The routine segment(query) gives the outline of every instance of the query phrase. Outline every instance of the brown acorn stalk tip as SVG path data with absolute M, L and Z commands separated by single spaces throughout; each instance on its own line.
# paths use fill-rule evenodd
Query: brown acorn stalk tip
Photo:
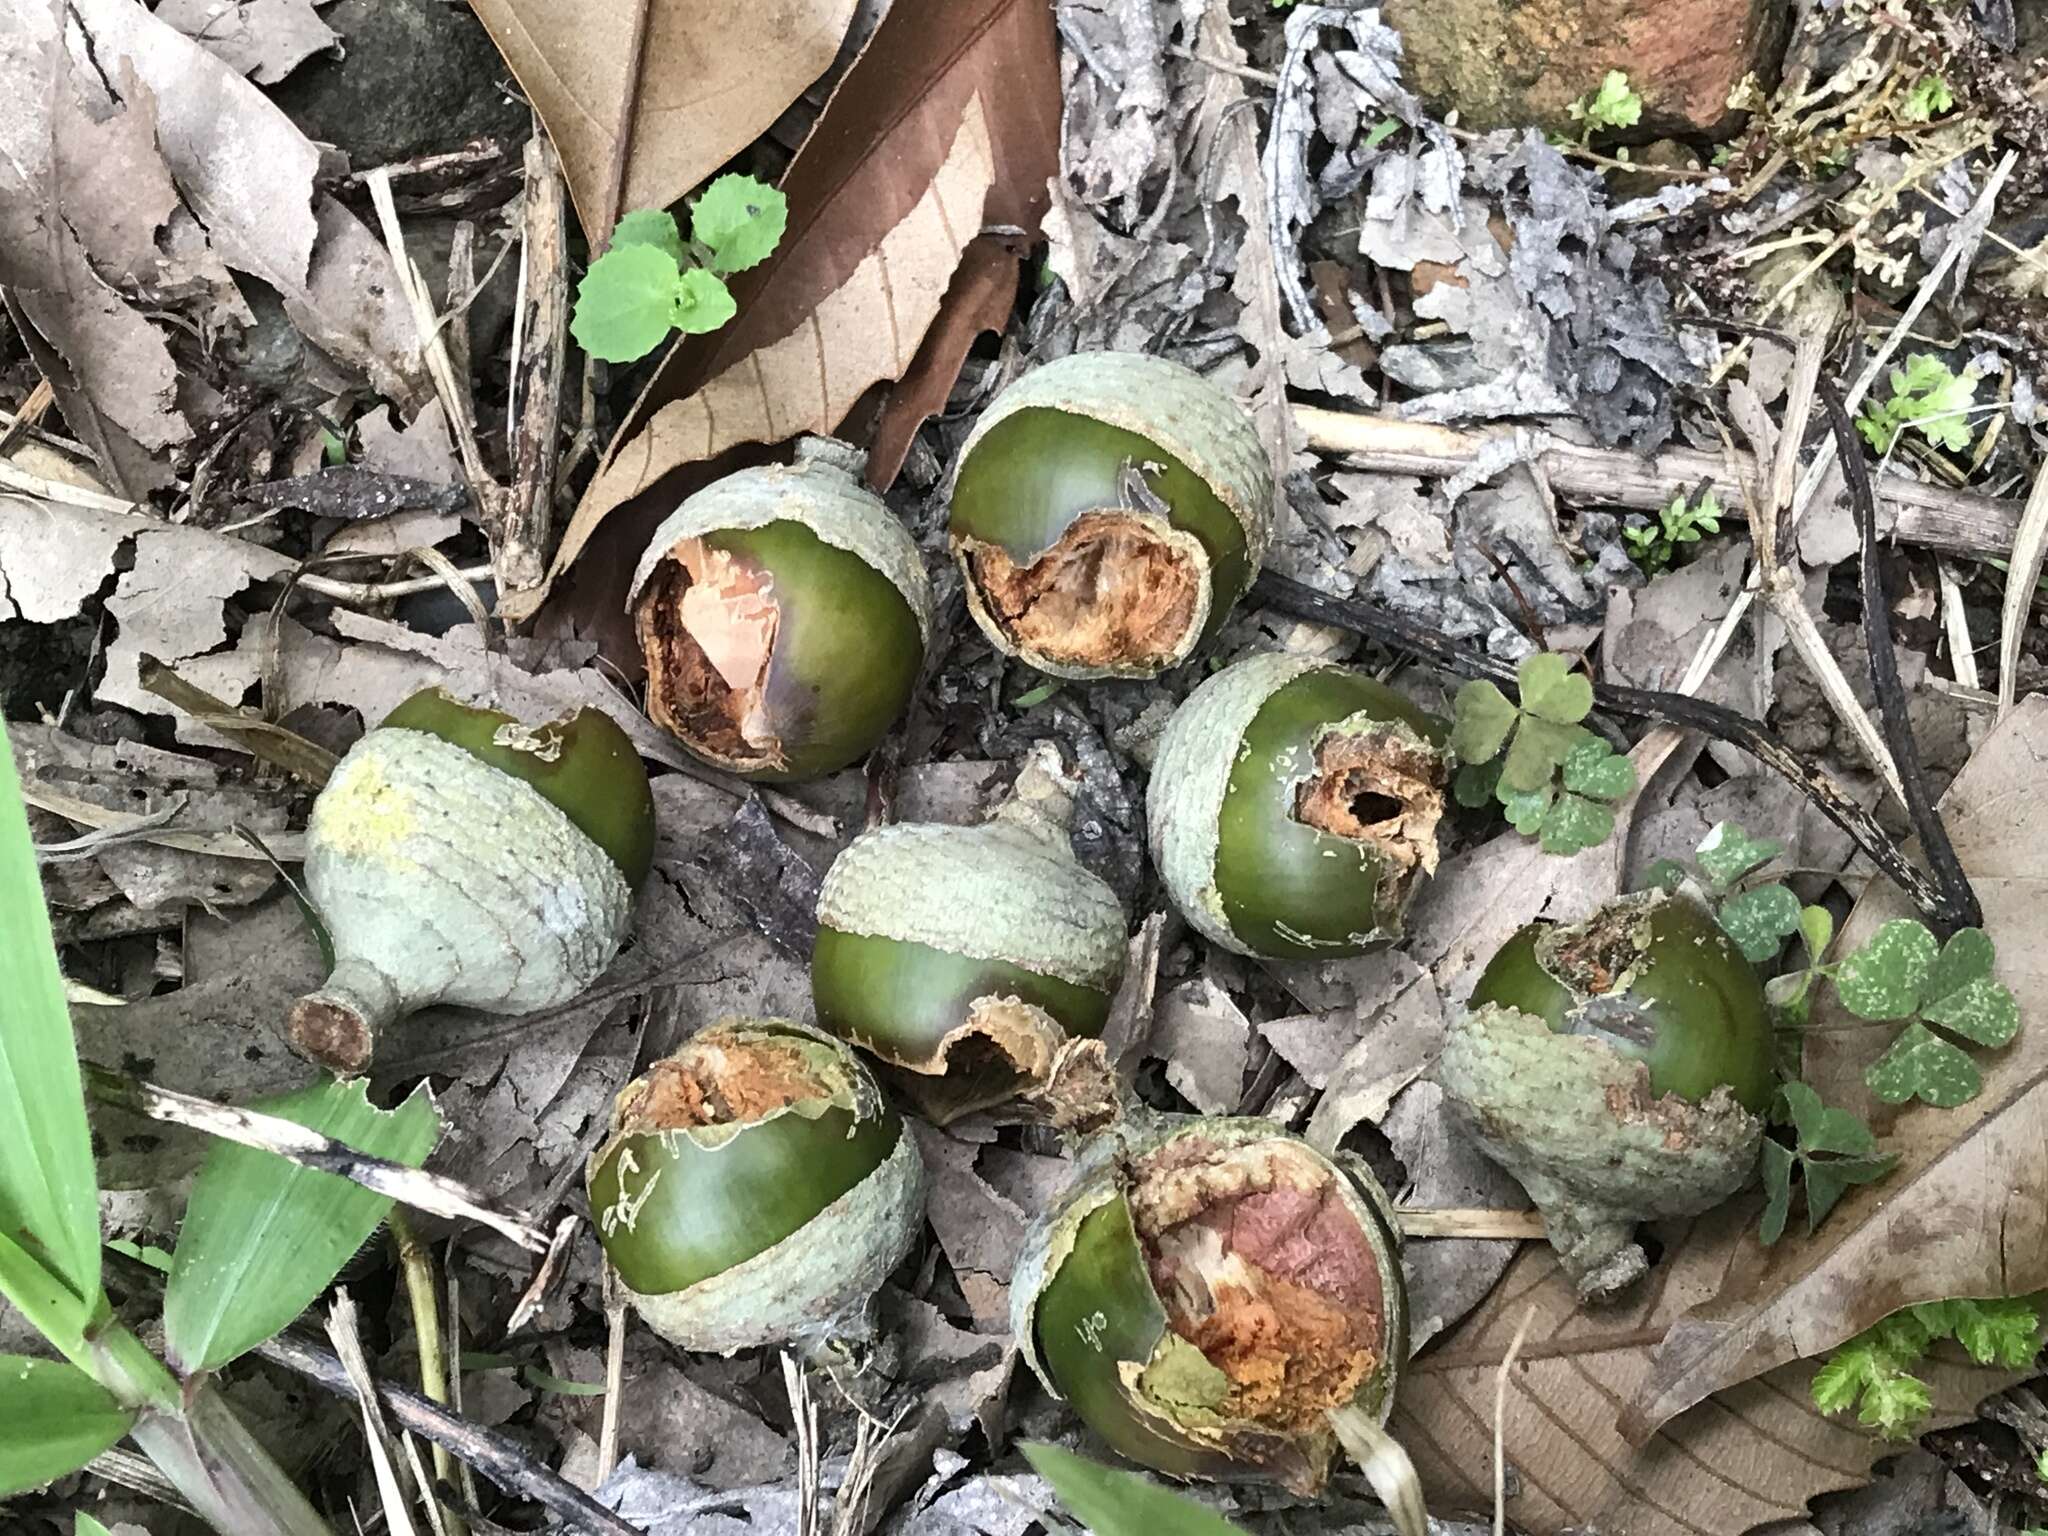
M 1069 663 L 1097 667 L 1147 663 L 1175 653 L 1189 630 L 1200 622 L 1207 573 L 1206 558 L 1197 539 L 1164 526 L 1164 519 L 1108 510 L 1084 513 L 1034 562 L 1021 566 L 998 544 L 962 541 L 983 604 L 1018 648 L 1028 654 L 1052 654 Z
M 686 538 L 672 546 L 637 608 L 636 626 L 649 671 L 648 711 L 658 725 L 725 758 L 776 757 L 781 748 L 768 719 L 763 693 L 781 615 L 771 575 L 706 546 L 700 538 Z
M 1298 789 L 1294 817 L 1304 824 L 1332 835 L 1369 844 L 1382 855 L 1401 887 L 1412 880 L 1416 874 L 1433 875 L 1438 861 L 1436 830 L 1443 813 L 1442 759 L 1407 732 L 1386 727 L 1360 732 L 1328 731 L 1315 747 L 1316 772 Z

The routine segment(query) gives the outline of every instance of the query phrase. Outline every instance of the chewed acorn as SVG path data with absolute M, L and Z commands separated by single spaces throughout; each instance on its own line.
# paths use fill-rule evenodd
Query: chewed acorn
M 587 1188 L 603 1246 L 634 1307 L 658 1334 L 685 1350 L 725 1353 L 765 1344 L 822 1345 L 866 1336 L 869 1302 L 908 1250 L 923 1220 L 925 1176 L 916 1143 L 853 1051 L 819 1030 L 781 1020 L 727 1019 L 707 1027 L 617 1095 L 609 1137 L 588 1163 Z
M 648 672 L 647 712 L 698 757 L 732 772 L 761 781 L 794 781 L 831 773 L 861 758 L 878 744 L 909 702 L 932 630 L 932 595 L 917 546 L 882 501 L 857 482 L 860 454 L 828 439 L 800 442 L 795 465 L 739 470 L 687 498 L 658 528 L 633 577 L 629 599 Z
M 1043 671 L 1068 678 L 1149 677 L 1181 662 L 1216 629 L 1255 579 L 1268 543 L 1274 493 L 1266 449 L 1252 421 L 1224 390 L 1179 364 L 1142 354 L 1101 352 L 1070 355 L 1034 369 L 996 395 L 963 446 L 949 517 L 950 542 L 963 573 L 971 613 L 995 646 Z
M 1137 1117 L 1089 1143 L 1076 1181 L 1029 1232 L 1011 1282 L 1012 1328 L 1020 1351 L 1049 1388 L 1116 1451 L 1154 1470 L 1182 1477 L 1271 1481 L 1306 1496 L 1323 1488 L 1340 1447 L 1362 1466 L 1404 1530 L 1423 1530 L 1420 1494 L 1407 1458 L 1383 1430 L 1407 1356 L 1406 1297 L 1390 1203 L 1356 1159 L 1331 1159 L 1276 1123 L 1253 1118 Z
M 1437 835 L 1450 761 L 1438 727 L 1404 697 L 1361 673 L 1318 660 L 1285 654 L 1260 654 L 1240 661 L 1204 681 L 1177 710 L 1162 735 L 1148 793 L 1148 828 L 1153 858 L 1177 907 L 1203 936 L 1238 953 L 1280 958 L 1315 958 L 1359 954 L 1398 937 L 1411 895 L 1438 864 Z
M 431 688 L 411 697 L 348 751 L 314 802 L 307 833 L 305 886 L 331 937 L 335 960 L 325 984 L 293 1005 L 287 1025 L 295 1049 L 339 1073 L 364 1071 L 382 1026 L 435 1002 L 513 1015 L 567 1003 L 610 965 L 629 927 L 633 893 L 653 861 L 654 807 L 644 768 L 631 742 L 609 715 L 591 708 L 535 727 Z
M 1618 898 L 1578 925 L 1531 924 L 1512 937 L 1491 960 L 1448 1038 L 1437 1068 L 1438 1080 L 1483 1150 L 1521 1182 L 1543 1214 L 1549 1239 L 1583 1297 L 1607 1295 L 1642 1275 L 1647 1263 L 1632 1234 L 1638 1220 L 1699 1214 L 1746 1185 L 1753 1174 L 1776 1078 L 1769 1012 L 1762 988 L 1747 961 L 1705 908 L 1687 895 L 1654 892 Z
M 1073 1128 L 1091 1127 L 1113 1114 L 1117 1093 L 1098 1043 L 1127 954 L 1125 917 L 1114 890 L 1075 861 L 1068 839 L 1075 787 L 1049 743 L 1027 760 L 1006 802 L 981 826 L 902 824 L 877 828 L 855 839 L 827 870 L 818 904 L 819 927 L 812 962 L 813 995 L 819 1023 L 901 1070 L 904 1089 L 938 1122 L 1023 1096 L 1050 1122 Z

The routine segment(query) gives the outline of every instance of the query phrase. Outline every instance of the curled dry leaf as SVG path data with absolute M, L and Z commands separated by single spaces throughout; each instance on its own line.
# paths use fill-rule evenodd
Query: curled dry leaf
M 637 4 L 578 6 L 543 0 L 476 0 L 475 9 L 559 148 L 576 208 L 595 250 L 627 209 L 670 206 L 753 141 L 831 65 L 845 38 L 856 0 L 781 0 L 739 9 L 675 0 L 640 0 Z
M 1533 1307 L 1534 1316 L 1509 1383 L 1503 1422 L 1506 1459 L 1514 1474 L 1505 1512 L 1512 1528 L 1536 1536 L 1586 1530 L 1641 1536 L 1737 1536 L 1767 1522 L 1805 1518 L 1807 1501 L 1823 1491 L 1861 1485 L 1878 1459 L 1899 1449 L 1853 1424 L 1828 1420 L 1813 1407 L 1808 1387 L 1813 1365 L 1795 1362 L 1719 1392 L 1711 1402 L 1673 1421 L 1648 1446 L 1632 1447 L 1617 1430 L 1617 1412 L 1649 1374 L 1656 1343 L 1689 1306 L 1712 1294 L 1741 1263 L 1754 1223 L 1754 1203 L 1735 1202 L 1690 1225 L 1659 1229 L 1667 1243 L 1655 1276 L 1618 1305 L 1584 1306 L 1547 1246 L 1529 1244 L 1482 1306 L 1408 1369 L 1389 1428 L 1410 1452 L 1425 1483 L 1433 1515 L 1490 1508 L 1495 1386 L 1507 1346 Z M 1955 1423 L 2020 1375 L 1941 1359 L 1924 1365 L 1939 1422 Z
M 594 583 L 621 587 L 653 527 L 688 487 L 686 472 L 740 444 L 777 442 L 803 432 L 831 432 L 870 385 L 905 374 L 941 305 L 964 249 L 986 224 L 1036 230 L 1055 156 L 1059 96 L 1050 15 L 1030 0 L 899 0 L 835 92 L 780 186 L 789 201 L 790 227 L 773 257 L 732 284 L 739 315 L 725 330 L 679 341 L 629 414 L 565 533 L 550 579 L 584 556 L 603 525 Z M 514 621 L 531 615 L 548 591 L 545 586 L 507 599 L 505 610 Z M 610 612 L 623 604 L 622 589 L 588 593 L 591 611 Z
M 2038 942 L 2041 904 L 2048 890 L 2048 826 L 2039 807 L 2039 764 L 2048 751 L 2048 700 L 2035 696 L 2009 715 L 1966 765 L 1942 803 L 1943 818 L 1984 910 L 1985 928 L 1997 949 L 1997 973 L 2032 1023 L 2005 1049 L 1978 1053 L 1984 1091 L 1960 1107 L 1888 1106 L 1869 1096 L 1862 1074 L 1898 1033 L 1897 1023 L 1861 1026 L 1827 996 L 1815 1009 L 1803 1077 L 1825 1101 L 1863 1116 L 1899 1163 L 1886 1179 L 1850 1190 L 1813 1237 L 1786 1239 L 1767 1251 L 1747 1235 L 1718 1283 L 1674 1326 L 1632 1399 L 1626 1428 L 1642 1440 L 1693 1404 L 1793 1359 L 1822 1353 L 1905 1305 L 1943 1298 L 2025 1294 L 2048 1286 L 2048 1188 L 2014 1171 L 2036 1168 L 2048 1123 L 2048 1030 L 2039 1024 L 2048 995 L 2048 959 Z M 1842 929 L 1839 952 L 1853 951 L 1885 921 L 1911 913 L 1893 887 L 1876 880 Z

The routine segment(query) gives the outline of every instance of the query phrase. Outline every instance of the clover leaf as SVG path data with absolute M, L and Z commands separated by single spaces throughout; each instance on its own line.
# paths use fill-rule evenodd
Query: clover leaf
M 1762 866 L 1783 852 L 1783 844 L 1773 839 L 1752 839 L 1739 823 L 1725 820 L 1715 824 L 1697 847 L 1697 863 L 1715 890 L 1730 888 L 1745 875 Z
M 1568 855 L 1607 840 L 1615 825 L 1613 805 L 1635 788 L 1633 765 L 1580 723 L 1593 705 L 1592 683 L 1560 656 L 1541 652 L 1524 659 L 1517 669 L 1517 701 L 1489 681 L 1467 682 L 1456 696 L 1451 746 L 1462 763 L 1452 789 L 1460 804 L 1475 807 L 1497 798 L 1511 824 L 1526 835 L 1537 836 L 1546 851 Z
M 1899 918 L 1882 925 L 1864 946 L 1841 962 L 1834 983 L 1848 1011 L 1864 1019 L 1908 1021 L 1886 1052 L 1866 1071 L 1866 1084 L 1884 1102 L 1899 1103 L 1915 1097 L 1941 1108 L 1965 1103 L 1982 1090 L 1981 1074 L 1973 1058 L 1948 1036 L 1955 1035 L 1983 1047 L 2002 1047 L 2014 1037 L 2020 1022 L 2016 998 L 1992 974 L 1995 956 L 1991 940 L 1979 929 L 1962 929 L 1941 947 L 1923 923 Z
M 1815 1229 L 1850 1186 L 1876 1181 L 1896 1163 L 1896 1156 L 1877 1153 L 1874 1136 L 1866 1124 L 1849 1111 L 1826 1106 L 1810 1086 L 1794 1080 L 1781 1086 L 1775 1109 L 1777 1122 L 1792 1127 L 1796 1141 L 1790 1146 L 1771 1137 L 1763 1142 L 1762 1176 L 1768 1198 L 1759 1233 L 1765 1244 L 1774 1243 L 1784 1231 L 1789 1213 L 1794 1172 L 1799 1173 L 1806 1198 L 1808 1233 Z

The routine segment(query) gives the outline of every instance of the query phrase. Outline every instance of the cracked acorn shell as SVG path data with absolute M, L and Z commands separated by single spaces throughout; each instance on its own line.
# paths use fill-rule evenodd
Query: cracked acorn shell
M 1152 856 L 1177 907 L 1203 936 L 1238 953 L 1290 959 L 1356 955 L 1399 937 L 1406 908 L 1422 878 L 1434 872 L 1450 758 L 1439 728 L 1407 699 L 1361 673 L 1315 659 L 1276 653 L 1245 658 L 1204 681 L 1177 710 L 1162 734 L 1148 792 L 1148 828 Z
M 1386 1421 L 1407 1351 L 1406 1300 L 1391 1205 L 1356 1159 L 1327 1157 L 1276 1123 L 1253 1118 L 1153 1117 L 1126 1123 L 1089 1144 L 1078 1179 L 1029 1232 L 1012 1280 L 1012 1325 L 1019 1349 L 1041 1379 L 1119 1453 L 1156 1471 L 1190 1478 L 1266 1480 L 1310 1496 L 1324 1485 L 1339 1446 L 1330 1416 L 1349 1412 L 1375 1428 Z
M 465 705 L 437 688 L 407 699 L 345 755 L 314 802 L 307 833 L 305 888 L 332 937 L 333 965 L 327 981 L 292 1007 L 287 1028 L 296 1050 L 341 1074 L 364 1071 L 382 1027 L 434 1002 L 515 1015 L 565 1003 L 586 989 L 611 963 L 629 927 L 633 892 L 652 862 L 654 810 L 645 770 L 627 735 L 607 714 L 593 708 L 531 728 L 503 712 Z
M 899 1083 L 937 1123 L 1021 1097 L 1055 1124 L 1090 1127 L 1113 1115 L 1117 1094 L 1099 1043 L 1126 957 L 1126 918 L 1113 890 L 1074 859 L 1068 837 L 1075 786 L 1051 744 L 1042 743 L 1022 768 L 1008 797 L 983 826 L 900 824 L 863 833 L 834 861 L 823 880 L 811 970 L 818 1023 L 902 1071 Z
M 909 702 L 932 631 L 931 588 L 915 544 L 886 506 L 856 479 L 864 455 L 832 440 L 811 438 L 798 443 L 796 464 L 739 470 L 687 498 L 657 529 L 634 575 L 628 600 L 648 670 L 648 713 L 699 758 L 749 779 L 783 783 L 828 774 L 857 761 L 879 743 Z
M 1140 353 L 1077 353 L 1039 366 L 1004 389 L 983 413 L 963 447 L 949 514 L 949 536 L 974 619 L 995 646 L 1044 672 L 1065 678 L 1151 677 L 1179 663 L 1215 632 L 1259 572 L 1269 540 L 1273 493 L 1268 453 L 1251 419 L 1225 391 L 1182 365 Z
M 816 1346 L 867 1335 L 869 1301 L 907 1252 L 924 1218 L 925 1174 L 915 1141 L 854 1052 L 831 1035 L 783 1020 L 725 1019 L 704 1029 L 622 1091 L 614 1104 L 610 1136 L 587 1165 L 587 1188 L 603 1246 L 636 1310 L 660 1336 L 686 1350 L 723 1353 L 765 1344 Z
M 1496 953 L 1449 1034 L 1437 1070 L 1438 1080 L 1482 1150 L 1519 1180 L 1543 1214 L 1550 1242 L 1584 1298 L 1611 1294 L 1641 1275 L 1648 1265 L 1632 1233 L 1639 1220 L 1699 1214 L 1745 1186 L 1752 1177 L 1776 1080 L 1769 1009 L 1754 971 L 1704 906 L 1684 894 L 1653 892 L 1617 898 L 1583 924 L 1526 926 Z

